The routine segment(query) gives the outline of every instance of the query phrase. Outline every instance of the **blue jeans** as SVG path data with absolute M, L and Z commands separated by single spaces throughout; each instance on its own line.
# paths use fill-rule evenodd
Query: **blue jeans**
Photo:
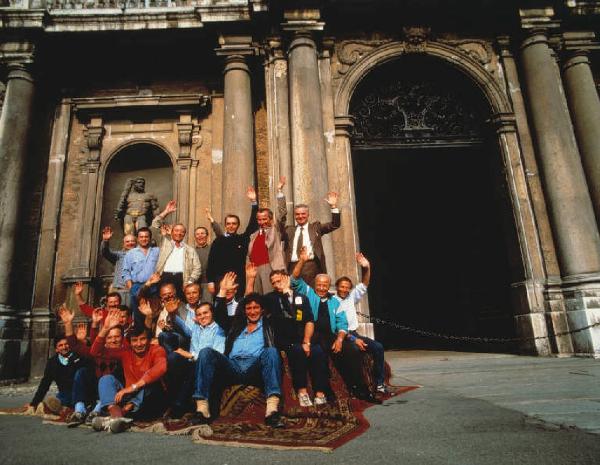
M 94 400 L 95 394 L 94 386 L 95 382 L 94 372 L 92 368 L 88 367 L 81 367 L 75 372 L 71 391 L 64 392 L 59 390 L 57 397 L 63 406 L 73 407 L 78 402 L 82 402 L 85 404 L 90 404 Z
M 180 413 L 186 410 L 188 406 L 193 388 L 193 377 L 195 368 L 195 364 L 190 362 L 189 360 L 174 352 L 167 353 L 167 372 L 165 378 L 167 385 L 167 394 L 170 407 L 175 411 Z
M 164 348 L 168 355 L 169 354 L 177 349 L 181 348 L 185 350 L 189 350 L 190 339 L 187 337 L 175 331 L 162 331 L 158 337 L 159 345 Z
M 196 371 L 196 380 L 193 398 L 209 400 L 210 394 L 215 378 L 215 374 L 218 373 L 219 382 L 222 382 L 224 386 L 235 384 L 245 384 L 262 386 L 267 397 L 274 395 L 281 396 L 281 360 L 277 349 L 273 347 L 266 347 L 262 352 L 260 356 L 252 360 L 241 362 L 236 359 L 231 359 L 211 348 L 205 348 L 201 350 L 198 356 Z
M 384 349 L 383 345 L 379 342 L 366 337 L 360 335 L 353 331 L 350 333 L 367 344 L 367 351 L 372 355 L 374 363 L 373 372 L 375 382 L 377 386 L 384 384 L 385 365 L 384 354 Z
M 132 412 L 134 417 L 139 418 L 155 418 L 164 412 L 165 404 L 164 392 L 160 382 L 156 382 L 147 385 L 142 389 L 133 394 L 125 395 L 120 405 L 130 403 L 134 405 Z M 105 375 L 100 378 L 98 386 L 100 401 L 100 409 L 102 410 L 111 405 L 115 405 L 114 398 L 118 391 L 123 388 L 123 384 L 113 375 Z

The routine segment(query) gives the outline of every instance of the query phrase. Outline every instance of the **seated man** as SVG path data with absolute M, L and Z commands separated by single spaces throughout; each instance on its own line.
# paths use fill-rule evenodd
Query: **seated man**
M 331 391 L 328 380 L 329 374 L 326 355 L 319 344 L 311 344 L 314 332 L 314 320 L 309 302 L 306 296 L 294 291 L 290 287 L 290 277 L 285 269 L 271 271 L 270 275 L 271 283 L 274 291 L 264 296 L 268 314 L 275 331 L 275 339 L 277 348 L 286 352 L 288 359 L 294 388 L 297 392 L 300 406 L 309 407 L 313 405 L 307 390 L 307 371 L 311 374 L 313 392 L 315 393 L 314 401 L 315 405 L 324 405 L 327 401 L 325 393 Z M 246 268 L 247 284 L 246 288 L 251 288 L 252 280 L 256 271 Z
M 197 412 L 191 420 L 193 424 L 207 424 L 210 420 L 209 399 L 218 376 L 219 385 L 224 386 L 235 384 L 262 385 L 266 396 L 266 405 L 265 423 L 272 427 L 283 427 L 278 408 L 281 395 L 281 360 L 275 345 L 273 330 L 267 319 L 263 317 L 264 309 L 262 296 L 251 292 L 240 303 L 235 317 L 229 318 L 225 312 L 216 310 L 215 319 L 219 325 L 227 331 L 224 354 L 208 347 L 201 350 L 198 355 L 196 384 L 193 397 L 196 401 Z
M 98 431 L 107 430 L 116 433 L 124 431 L 131 420 L 123 418 L 125 414 L 131 414 L 136 417 L 155 417 L 161 415 L 164 410 L 165 393 L 161 381 L 167 370 L 166 353 L 161 346 L 149 343 L 151 339 L 145 327 L 136 326 L 129 334 L 129 346 L 118 349 L 107 348 L 105 340 L 110 330 L 119 325 L 119 317 L 118 312 L 111 312 L 107 317 L 103 326 L 91 348 L 90 354 L 95 357 L 104 357 L 114 360 L 120 360 L 122 365 L 125 379 L 124 385 L 115 375 L 106 375 L 100 378 L 98 386 L 101 408 L 109 412 L 109 417 L 96 417 L 92 423 L 93 428 Z
M 327 274 L 318 274 L 315 278 L 315 288 L 310 287 L 300 276 L 303 265 L 308 259 L 307 249 L 303 247 L 299 256 L 299 260 L 292 273 L 292 288 L 308 297 L 315 322 L 315 328 L 316 336 L 324 351 L 332 356 L 333 361 L 340 372 L 353 395 L 362 400 L 375 403 L 381 402 L 373 396 L 362 377 L 362 361 L 359 350 L 355 344 L 346 339 L 348 331 L 348 325 L 345 312 L 339 308 L 341 303 L 328 292 L 332 281 Z
M 86 303 L 82 296 L 84 286 L 83 282 L 76 282 L 73 287 L 73 292 L 76 300 L 81 312 L 88 317 L 92 318 L 92 314 L 95 309 L 93 307 Z M 121 295 L 116 292 L 109 292 L 106 296 L 105 301 L 105 305 L 97 308 L 102 311 L 103 321 L 109 311 L 118 309 L 122 305 Z
M 92 357 L 90 354 L 90 349 L 85 342 L 85 332 L 82 340 L 75 336 L 73 325 L 74 314 L 64 306 L 59 311 L 59 316 L 63 323 L 65 328 L 65 335 L 69 344 L 74 352 L 80 356 L 93 359 L 95 369 L 95 376 L 89 376 L 82 379 L 86 385 L 84 388 L 85 392 L 92 393 L 91 400 L 96 399 L 98 381 L 103 375 L 112 374 L 122 381 L 123 377 L 122 368 L 119 361 L 109 359 L 102 357 Z M 68 421 L 67 426 L 71 427 L 75 427 L 83 423 L 86 419 L 91 422 L 92 418 L 97 416 L 98 410 L 94 409 L 88 417 L 84 402 L 80 401 L 75 403 L 75 410 Z M 106 347 L 116 349 L 121 348 L 123 340 L 121 325 L 109 330 L 106 340 Z M 96 327 L 102 319 L 102 313 L 100 309 L 96 309 L 92 316 L 92 328 Z M 122 322 L 122 316 L 120 313 L 120 318 Z
M 385 368 L 384 349 L 382 344 L 374 340 L 361 335 L 357 333 L 358 325 L 358 319 L 355 305 L 366 294 L 370 279 L 371 272 L 369 260 L 362 254 L 357 252 L 356 257 L 362 271 L 362 282 L 353 288 L 353 284 L 350 278 L 346 276 L 339 278 L 335 284 L 337 293 L 335 297 L 340 301 L 340 308 L 345 311 L 347 318 L 349 331 L 346 337 L 349 341 L 353 343 L 362 351 L 367 351 L 372 355 L 374 362 L 373 374 L 375 379 L 377 392 L 386 393 L 386 387 L 384 383 Z
M 172 282 L 165 282 L 160 285 L 159 294 L 162 307 L 157 319 L 155 331 L 155 337 L 157 337 L 160 345 L 169 353 L 180 347 L 187 347 L 187 340 L 181 334 L 177 332 L 174 326 L 174 319 L 176 314 L 182 318 L 186 319 L 188 312 L 185 304 L 179 300 L 175 286 Z
M 89 380 L 92 371 L 89 361 L 72 351 L 66 336 L 61 334 L 54 339 L 55 354 L 47 362 L 44 373 L 33 398 L 28 406 L 36 408 L 43 399 L 54 381 L 58 388 L 57 398 L 52 397 L 48 398 L 45 403 L 52 412 L 58 414 L 62 406 L 74 408 L 76 412 L 86 414 L 86 404 L 91 402 L 89 388 L 90 384 Z

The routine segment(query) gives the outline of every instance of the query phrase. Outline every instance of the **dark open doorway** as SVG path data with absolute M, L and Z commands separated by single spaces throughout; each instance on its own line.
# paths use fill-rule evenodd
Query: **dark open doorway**
M 514 325 L 510 302 L 510 271 L 503 220 L 506 211 L 487 157 L 481 146 L 465 148 L 355 150 L 353 156 L 359 234 L 362 251 L 371 259 L 374 274 L 369 292 L 370 311 L 373 315 L 413 327 L 446 334 L 481 336 L 514 337 Z M 466 350 L 507 350 L 508 345 L 482 345 L 415 336 L 386 325 L 376 325 L 376 336 L 389 348 L 448 348 Z

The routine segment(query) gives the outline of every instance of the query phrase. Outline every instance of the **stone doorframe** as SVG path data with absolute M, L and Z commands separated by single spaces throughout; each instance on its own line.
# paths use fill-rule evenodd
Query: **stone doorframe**
M 348 269 L 354 269 L 358 278 L 358 270 L 351 251 L 359 249 L 350 135 L 353 123 L 352 118 L 348 113 L 351 97 L 359 82 L 374 68 L 406 54 L 425 54 L 439 59 L 464 73 L 481 91 L 489 104 L 506 175 L 520 249 L 523 281 L 512 283 L 512 297 L 519 336 L 544 336 L 548 334 L 544 310 L 544 291 L 547 275 L 539 230 L 532 200 L 523 158 L 515 114 L 506 90 L 507 85 L 499 58 L 488 41 L 466 40 L 440 41 L 428 40 L 428 31 L 421 28 L 406 28 L 406 41 L 347 41 L 336 44 L 336 59 L 332 61 L 334 76 L 332 80 L 334 95 L 335 141 L 334 166 L 330 166 L 330 172 L 335 173 L 335 179 L 330 179 L 330 187 L 339 191 L 344 211 L 342 230 L 344 238 L 335 244 L 336 260 Z M 523 350 L 543 355 L 552 353 L 548 339 L 537 339 L 535 343 L 521 345 Z

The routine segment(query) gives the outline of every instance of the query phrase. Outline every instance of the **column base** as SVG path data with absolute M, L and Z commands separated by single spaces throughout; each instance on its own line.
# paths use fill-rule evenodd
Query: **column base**
M 575 285 L 569 285 L 563 286 L 563 292 L 567 324 L 570 331 L 575 330 L 600 322 L 600 283 L 596 282 L 594 283 L 583 283 Z M 574 355 L 590 357 L 600 358 L 600 326 L 572 333 L 571 338 L 573 345 Z
M 16 312 L 11 308 L 12 314 L 8 313 L 8 307 L 2 305 L 0 311 L 0 380 L 21 380 L 26 379 L 29 371 L 29 359 L 28 355 L 29 337 L 29 329 Z
M 30 319 L 30 332 L 29 363 L 30 369 L 28 374 L 29 378 L 40 377 L 43 375 L 47 360 L 53 351 L 52 342 L 52 338 L 56 333 L 56 322 L 49 308 L 34 308 Z
M 362 336 L 367 337 L 371 339 L 375 339 L 374 329 L 374 325 L 371 323 L 359 323 L 357 330 L 358 333 Z

